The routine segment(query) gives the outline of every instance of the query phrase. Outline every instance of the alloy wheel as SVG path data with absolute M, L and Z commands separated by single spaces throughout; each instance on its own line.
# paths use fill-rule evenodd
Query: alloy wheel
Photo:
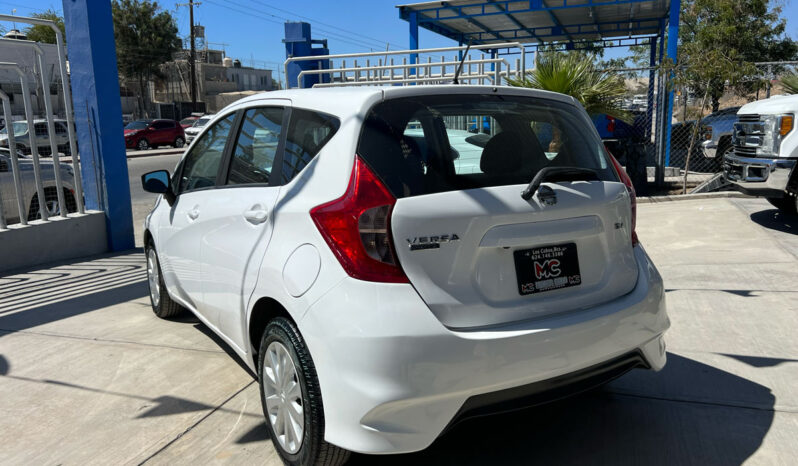
M 281 447 L 290 454 L 295 454 L 301 448 L 304 432 L 304 409 L 299 378 L 294 361 L 286 347 L 275 340 L 268 347 L 264 358 L 263 373 L 264 393 L 269 422 Z
M 160 278 L 157 255 L 154 249 L 150 248 L 147 255 L 147 273 L 151 299 L 153 306 L 157 308 L 160 302 Z

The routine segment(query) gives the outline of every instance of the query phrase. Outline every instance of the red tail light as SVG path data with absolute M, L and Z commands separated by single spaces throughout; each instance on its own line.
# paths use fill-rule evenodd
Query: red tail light
M 346 193 L 342 197 L 311 209 L 310 214 L 315 224 L 348 275 L 354 278 L 367 281 L 398 283 L 408 283 L 407 278 L 397 261 L 390 233 L 390 220 L 392 209 L 396 201 L 394 197 L 361 159 L 357 156 Z
M 613 117 L 607 115 L 606 117 L 607 123 L 607 127 L 606 125 L 607 131 L 612 134 L 615 130 L 616 123 L 616 119 Z
M 631 229 L 632 231 L 631 236 L 632 246 L 639 244 L 639 240 L 636 231 L 636 194 L 631 179 L 620 164 L 608 150 L 607 153 L 621 181 L 626 187 L 629 193 L 631 202 Z

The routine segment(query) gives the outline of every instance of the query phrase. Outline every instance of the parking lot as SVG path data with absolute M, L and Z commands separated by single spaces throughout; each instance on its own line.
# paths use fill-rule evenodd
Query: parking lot
M 672 325 L 667 335 L 669 365 L 661 372 L 634 371 L 601 390 L 550 405 L 463 423 L 422 453 L 388 457 L 354 456 L 353 464 L 790 464 L 798 457 L 798 343 L 798 218 L 786 218 L 761 199 L 731 198 L 640 204 L 637 233 L 664 276 Z M 267 436 L 255 379 L 200 322 L 188 316 L 174 321 L 157 320 L 150 308 L 141 251 L 65 263 L 0 278 L 0 445 L 0 464 L 280 464 Z

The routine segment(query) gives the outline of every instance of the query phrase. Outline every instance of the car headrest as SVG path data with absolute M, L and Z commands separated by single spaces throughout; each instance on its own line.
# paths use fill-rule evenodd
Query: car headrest
M 506 131 L 495 135 L 488 141 L 483 150 L 480 161 L 480 168 L 483 173 L 488 174 L 509 174 L 517 171 L 521 169 L 523 162 L 520 152 L 523 145 L 522 139 L 517 133 Z
M 544 151 L 536 137 L 523 138 L 519 133 L 511 131 L 504 131 L 495 135 L 488 141 L 483 150 L 480 161 L 480 170 L 486 174 L 505 175 L 516 174 L 520 171 L 525 172 L 538 169 L 548 162 Z

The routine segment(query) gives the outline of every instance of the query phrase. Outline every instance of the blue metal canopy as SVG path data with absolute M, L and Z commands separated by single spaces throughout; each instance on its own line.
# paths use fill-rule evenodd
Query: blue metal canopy
M 671 0 L 450 0 L 402 5 L 398 6 L 401 19 L 449 38 L 460 43 L 485 44 L 504 42 L 516 42 L 529 43 L 531 48 L 544 44 L 566 44 L 571 48 L 581 43 L 601 42 L 601 46 L 623 46 L 647 43 L 643 38 L 655 38 L 663 34 L 670 12 Z

